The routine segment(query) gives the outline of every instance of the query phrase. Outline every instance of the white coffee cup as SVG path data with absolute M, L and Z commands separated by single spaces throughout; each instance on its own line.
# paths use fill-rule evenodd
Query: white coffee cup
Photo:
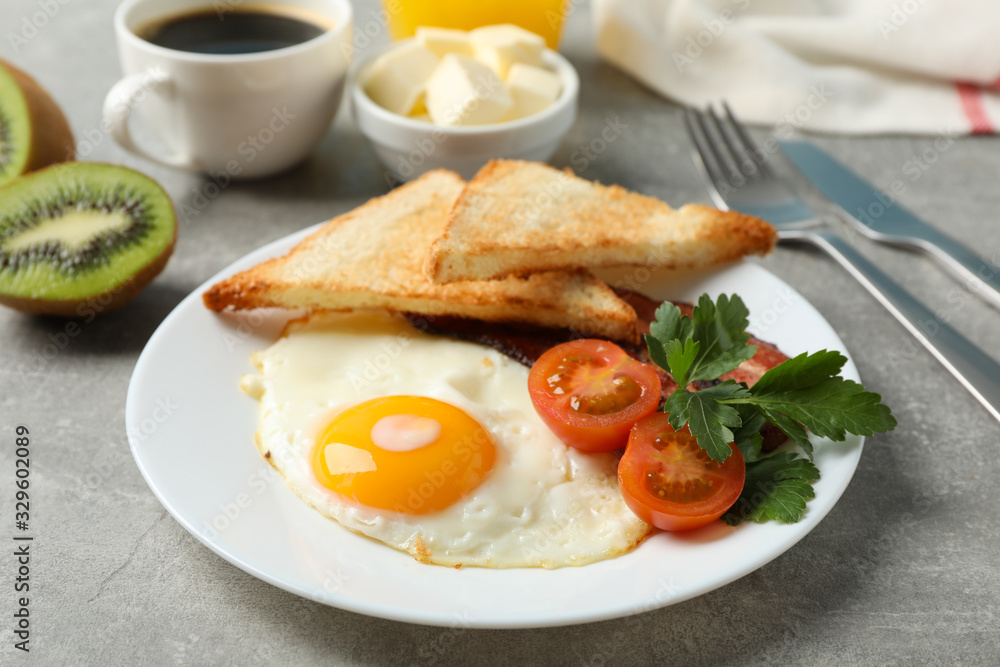
M 104 125 L 121 147 L 157 163 L 193 171 L 219 174 L 225 172 L 229 178 L 260 178 L 284 171 L 309 156 L 329 128 L 341 100 L 351 56 L 352 8 L 347 0 L 172 0 L 126 0 L 117 10 L 114 21 L 124 78 L 114 85 L 104 101 Z M 283 5 L 321 20 L 327 31 L 301 44 L 275 50 L 233 55 L 204 54 L 165 48 L 145 40 L 139 33 L 147 26 L 168 17 L 212 10 L 224 21 L 228 13 L 239 10 L 245 1 L 247 8 Z M 166 155 L 136 143 L 129 128 L 129 118 L 134 108 L 171 153 Z

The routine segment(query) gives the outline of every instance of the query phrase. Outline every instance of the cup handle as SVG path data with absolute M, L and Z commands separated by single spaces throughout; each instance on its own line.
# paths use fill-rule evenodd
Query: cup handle
M 171 94 L 174 85 L 173 81 L 167 73 L 160 69 L 153 68 L 141 73 L 132 74 L 120 80 L 114 85 L 106 96 L 103 108 L 104 122 L 114 140 L 123 148 L 134 154 L 154 162 L 171 167 L 193 170 L 199 169 L 199 165 L 192 158 L 178 154 L 167 156 L 157 155 L 145 149 L 134 140 L 129 129 L 129 120 L 132 110 L 150 91 L 160 90 Z

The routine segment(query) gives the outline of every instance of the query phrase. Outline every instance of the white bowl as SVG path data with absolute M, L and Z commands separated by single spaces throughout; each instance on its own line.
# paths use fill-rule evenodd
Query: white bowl
M 513 121 L 477 126 L 443 127 L 390 112 L 371 100 L 359 82 L 367 80 L 367 70 L 378 56 L 404 42 L 395 42 L 373 52 L 356 64 L 350 81 L 351 103 L 355 120 L 361 133 L 369 142 L 390 176 L 401 181 L 409 181 L 432 169 L 441 168 L 452 169 L 468 180 L 489 160 L 495 158 L 519 159 L 545 162 L 553 155 L 562 138 L 575 121 L 579 88 L 579 78 L 573 66 L 557 52 L 548 49 L 543 55 L 544 62 L 558 74 L 562 83 L 560 95 L 550 107 L 536 114 Z

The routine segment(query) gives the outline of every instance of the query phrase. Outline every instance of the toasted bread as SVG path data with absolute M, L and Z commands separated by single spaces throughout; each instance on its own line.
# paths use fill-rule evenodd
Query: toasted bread
M 432 241 L 442 234 L 449 211 L 466 183 L 455 173 L 438 169 L 331 221 L 294 247 L 287 255 L 272 259 L 214 285 L 203 296 L 205 305 L 213 310 L 271 307 L 325 309 L 377 308 L 428 315 L 452 315 L 490 321 L 517 321 L 543 326 L 572 328 L 584 334 L 620 340 L 636 339 L 636 312 L 603 283 L 586 271 L 539 273 L 526 278 L 434 285 L 424 275 L 423 264 Z
M 443 283 L 465 280 L 487 280 L 542 271 L 634 265 L 677 269 L 705 267 L 734 260 L 749 254 L 764 254 L 771 251 L 778 237 L 774 228 L 764 220 L 734 212 L 724 212 L 707 206 L 691 204 L 675 209 L 656 199 L 611 186 L 591 182 L 540 163 L 500 160 L 487 163 L 467 186 L 452 209 L 444 235 L 433 244 L 425 269 L 432 282 Z

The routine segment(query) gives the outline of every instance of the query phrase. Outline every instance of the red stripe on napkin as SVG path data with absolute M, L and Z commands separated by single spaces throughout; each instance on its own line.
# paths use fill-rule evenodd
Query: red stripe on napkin
M 971 134 L 990 134 L 994 132 L 994 128 L 987 115 L 981 97 L 981 88 L 971 83 L 959 82 L 956 86 L 962 108 L 970 124 Z

